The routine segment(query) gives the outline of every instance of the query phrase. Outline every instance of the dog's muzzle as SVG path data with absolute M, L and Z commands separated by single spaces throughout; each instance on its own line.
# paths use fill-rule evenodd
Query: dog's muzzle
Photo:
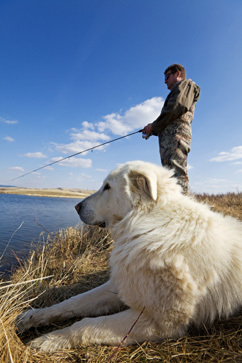
M 84 223 L 91 225 L 96 225 L 100 227 L 100 228 L 104 228 L 106 227 L 106 223 L 102 221 L 95 221 L 95 219 L 93 217 L 93 212 L 90 210 L 85 210 L 85 207 L 83 201 L 74 206 L 79 216 Z
M 82 206 L 82 202 L 78 203 L 76 206 L 75 204 L 75 208 L 78 214 L 80 214 Z

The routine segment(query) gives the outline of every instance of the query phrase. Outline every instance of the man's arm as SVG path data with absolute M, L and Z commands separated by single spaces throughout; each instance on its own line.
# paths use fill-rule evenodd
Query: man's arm
M 185 80 L 180 82 L 173 88 L 168 96 L 162 109 L 161 113 L 158 117 L 152 124 L 152 133 L 157 135 L 160 131 L 166 127 L 169 123 L 177 119 L 189 110 L 194 102 L 196 102 L 199 97 L 199 87 L 195 83 L 190 80 L 185 79 Z

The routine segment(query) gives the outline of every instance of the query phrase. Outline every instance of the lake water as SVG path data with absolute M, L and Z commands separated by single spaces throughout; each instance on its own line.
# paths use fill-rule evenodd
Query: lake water
M 55 233 L 60 229 L 72 226 L 80 226 L 81 222 L 74 207 L 81 199 L 69 198 L 61 198 L 39 197 L 20 195 L 0 194 L 0 270 L 1 272 L 10 270 L 12 265 L 16 265 L 16 259 L 15 255 L 22 257 L 27 255 L 31 242 L 37 242 L 44 239 L 42 238 L 48 235 L 41 226 L 50 233 Z

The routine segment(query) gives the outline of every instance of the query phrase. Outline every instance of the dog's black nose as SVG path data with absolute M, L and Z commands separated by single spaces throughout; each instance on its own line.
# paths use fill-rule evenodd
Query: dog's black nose
M 79 203 L 75 206 L 75 208 L 76 210 L 78 214 L 79 214 L 81 210 L 81 206 L 82 202 L 81 202 Z

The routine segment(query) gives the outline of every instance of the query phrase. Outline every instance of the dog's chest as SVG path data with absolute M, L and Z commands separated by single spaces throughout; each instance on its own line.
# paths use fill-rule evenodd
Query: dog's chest
M 147 295 L 147 291 L 144 286 L 148 287 L 147 286 L 144 276 L 145 276 L 144 265 L 140 260 L 141 256 L 137 251 L 133 251 L 129 249 L 125 250 L 114 249 L 110 257 L 111 275 L 111 281 L 115 286 L 119 296 L 122 301 L 129 306 L 140 308 L 142 307 L 144 302 L 143 300 L 145 295 Z

